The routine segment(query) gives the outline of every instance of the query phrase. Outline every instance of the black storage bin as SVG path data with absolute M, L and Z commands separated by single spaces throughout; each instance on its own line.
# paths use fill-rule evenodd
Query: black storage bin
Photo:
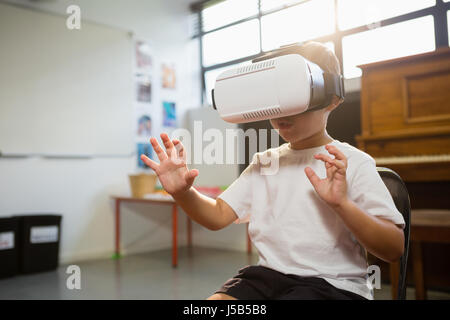
M 18 232 L 19 228 L 18 219 L 14 217 L 10 217 L 6 218 L 0 218 L 0 278 L 3 278 L 13 276 L 17 274 L 19 269 L 19 250 L 17 242 L 18 242 Z
M 61 232 L 61 215 L 23 215 L 19 217 L 19 238 L 20 250 L 19 269 L 21 273 L 32 273 L 53 270 L 57 268 L 59 263 L 59 248 Z

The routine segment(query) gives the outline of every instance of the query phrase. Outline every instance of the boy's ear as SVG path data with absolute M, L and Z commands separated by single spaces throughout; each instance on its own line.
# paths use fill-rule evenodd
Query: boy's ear
M 334 95 L 330 104 L 326 109 L 331 112 L 332 111 L 340 105 L 344 100 L 343 98 L 340 98 L 335 95 Z

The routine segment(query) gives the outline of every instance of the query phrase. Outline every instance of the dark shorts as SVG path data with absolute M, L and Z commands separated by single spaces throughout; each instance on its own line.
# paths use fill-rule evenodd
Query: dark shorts
M 237 275 L 226 282 L 216 293 L 223 293 L 238 299 L 245 300 L 260 300 L 264 299 L 277 300 L 366 300 L 366 298 L 352 292 L 336 288 L 325 280 L 317 277 L 304 277 L 288 274 L 284 274 L 266 267 L 260 266 L 248 266 L 239 270 Z

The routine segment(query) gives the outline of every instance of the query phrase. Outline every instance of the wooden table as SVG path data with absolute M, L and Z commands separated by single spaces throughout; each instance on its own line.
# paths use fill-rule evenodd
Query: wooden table
M 423 209 L 421 210 L 411 210 L 411 232 L 410 241 L 411 247 L 411 255 L 413 267 L 413 273 L 417 300 L 422 300 L 426 299 L 426 290 L 424 278 L 424 271 L 422 251 L 422 243 L 426 242 L 437 243 L 450 243 L 450 210 L 432 210 Z
M 176 203 L 173 199 L 163 200 L 159 200 L 142 198 L 138 198 L 119 196 L 111 196 L 115 203 L 115 253 L 114 258 L 121 258 L 120 250 L 121 252 L 120 241 L 121 232 L 120 227 L 120 215 L 121 203 L 125 202 L 132 203 L 157 204 L 167 205 L 172 207 L 172 266 L 175 267 L 178 265 L 177 240 L 177 222 L 178 208 Z M 188 246 L 191 247 L 192 245 L 192 223 L 191 219 L 187 215 L 187 238 Z
M 416 300 L 422 300 L 426 299 L 426 290 L 424 278 L 424 267 L 422 251 L 422 243 L 426 242 L 431 243 L 450 243 L 450 210 L 416 209 L 412 209 L 411 214 L 410 241 L 409 261 L 412 262 L 412 267 L 415 290 L 415 296 Z M 390 264 L 390 274 L 392 299 L 397 299 L 397 295 L 400 265 L 398 261 Z

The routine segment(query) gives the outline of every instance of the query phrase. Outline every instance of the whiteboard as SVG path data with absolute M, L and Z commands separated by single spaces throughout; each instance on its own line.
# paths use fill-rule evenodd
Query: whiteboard
M 109 154 L 120 155 L 131 154 L 133 147 L 133 84 L 132 73 L 133 51 L 132 38 L 128 32 L 82 21 L 80 30 L 69 30 L 66 26 L 66 17 L 28 10 L 0 3 L 0 151 L 5 154 L 84 155 L 104 155 Z

